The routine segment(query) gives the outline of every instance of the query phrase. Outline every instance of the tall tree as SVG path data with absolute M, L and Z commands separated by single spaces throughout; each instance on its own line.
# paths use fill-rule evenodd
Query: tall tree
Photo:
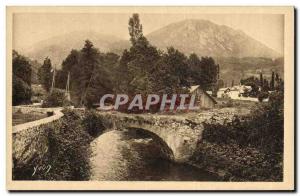
M 143 34 L 142 30 L 143 32 L 142 24 L 140 24 L 140 22 L 139 15 L 136 13 L 134 13 L 132 17 L 129 20 L 129 24 L 128 31 L 129 29 L 130 40 L 133 46 L 134 45 L 139 41 L 139 39 L 143 38 Z
M 175 83 L 174 84 L 173 89 L 175 92 L 179 90 L 178 88 L 190 87 L 189 76 L 190 72 L 189 69 L 188 60 L 186 56 L 182 53 L 172 47 L 171 47 L 167 49 L 167 54 L 164 55 L 163 58 L 164 63 L 166 64 L 168 69 L 168 73 L 167 73 L 171 78 L 172 76 Z
M 211 57 L 202 57 L 201 60 L 201 64 L 202 70 L 201 74 L 202 80 L 202 85 L 204 89 L 208 90 L 212 90 L 215 86 L 217 82 L 218 78 L 219 70 L 219 65 L 215 63 L 214 59 Z
M 17 52 L 13 50 L 13 60 L 12 64 L 13 68 L 13 72 L 12 91 L 12 104 L 14 105 L 25 104 L 30 103 L 31 95 L 31 71 L 32 73 L 31 65 L 27 59 L 23 56 L 18 54 Z
M 188 61 L 188 62 L 190 69 L 191 83 L 194 85 L 202 84 L 203 83 L 202 72 L 201 60 L 199 58 L 195 53 L 193 53 L 189 56 Z
M 72 58 L 67 62 L 70 62 L 71 70 L 71 79 L 70 84 L 72 101 L 76 104 L 81 106 L 92 107 L 94 103 L 98 103 L 100 98 L 103 94 L 112 93 L 113 88 L 111 82 L 110 74 L 105 66 L 105 60 L 104 62 L 105 55 L 101 54 L 98 49 L 94 47 L 92 42 L 86 39 L 84 46 L 80 51 L 79 54 L 73 52 Z
M 38 73 L 40 83 L 41 83 L 46 91 L 49 92 L 51 87 L 52 81 L 52 68 L 51 61 L 47 56 L 44 61 L 42 66 L 39 68 Z
M 273 91 L 275 87 L 275 73 L 273 70 L 272 73 L 270 84 L 270 90 L 272 90 Z
M 260 87 L 263 88 L 263 83 L 264 85 L 263 81 L 264 83 L 263 78 L 263 74 L 261 69 L 260 74 Z
M 56 75 L 56 85 L 58 88 L 65 89 L 66 87 L 67 79 L 69 71 L 70 73 L 70 75 L 75 79 L 79 73 L 78 74 L 78 70 L 75 71 L 75 67 L 79 65 L 78 64 L 80 56 L 80 52 L 76 50 L 72 49 L 70 53 L 62 63 L 62 68 L 61 70 L 57 70 Z
M 30 86 L 31 84 L 31 78 L 32 70 L 31 65 L 28 60 L 23 56 L 19 54 L 14 50 L 13 51 L 13 74 L 21 79 Z
M 84 46 L 81 50 L 81 56 L 79 60 L 78 66 L 76 66 L 74 70 L 78 75 L 76 80 L 73 80 L 74 82 L 70 84 L 75 84 L 74 89 L 74 90 L 76 94 L 79 99 L 79 104 L 82 105 L 86 105 L 87 103 L 87 94 L 93 80 L 95 76 L 95 69 L 97 66 L 99 62 L 98 58 L 99 56 L 99 51 L 95 48 L 94 47 L 91 41 L 87 40 L 86 39 Z
M 160 58 L 160 53 L 156 48 L 149 44 L 148 40 L 143 36 L 142 27 L 138 14 L 134 14 L 129 20 L 128 26 L 130 38 L 132 45 L 129 50 L 124 50 L 123 54 L 120 60 L 119 70 L 123 80 L 119 82 L 119 90 L 131 94 L 141 93 L 144 94 L 151 93 L 155 87 L 154 81 L 155 75 L 156 65 Z

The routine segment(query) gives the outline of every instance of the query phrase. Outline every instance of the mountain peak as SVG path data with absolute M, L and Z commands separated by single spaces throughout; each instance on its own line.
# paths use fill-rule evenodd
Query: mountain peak
M 194 52 L 201 56 L 237 57 L 246 57 L 250 56 L 255 57 L 268 57 L 272 58 L 280 56 L 278 53 L 252 38 L 242 31 L 234 29 L 225 25 L 218 25 L 208 20 L 198 19 L 187 19 L 182 21 L 176 22 L 166 26 L 154 32 L 150 33 L 147 37 L 151 43 L 163 49 L 172 46 L 188 54 Z
M 186 19 L 168 25 L 151 33 L 146 36 L 152 45 L 164 50 L 168 47 L 172 46 L 187 55 L 194 53 L 200 56 L 225 57 L 235 57 L 239 58 L 246 57 L 263 57 L 272 58 L 281 57 L 278 53 L 252 38 L 242 31 L 223 25 L 216 24 L 208 20 L 200 19 Z M 123 40 L 114 36 L 91 31 L 76 31 L 70 33 L 53 37 L 35 44 L 23 54 L 26 55 L 41 62 L 48 56 L 54 64 L 59 67 L 62 61 L 69 53 L 73 49 L 81 49 L 84 44 L 84 40 L 88 39 L 93 42 L 94 46 L 103 52 L 114 52 L 120 54 L 125 49 L 131 46 L 128 40 Z

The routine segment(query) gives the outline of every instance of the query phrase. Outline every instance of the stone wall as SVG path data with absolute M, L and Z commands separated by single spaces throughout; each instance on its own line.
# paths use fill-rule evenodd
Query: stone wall
M 13 125 L 12 132 L 12 151 L 13 163 L 15 167 L 21 167 L 30 163 L 32 163 L 37 160 L 41 160 L 43 156 L 44 156 L 48 149 L 48 130 L 56 124 L 59 119 L 64 115 L 61 111 L 61 108 L 40 108 L 22 107 L 18 107 L 13 107 L 13 111 L 18 111 L 20 110 L 25 113 L 28 113 L 32 111 L 39 112 L 46 112 L 51 111 L 54 113 L 52 116 L 42 119 L 14 126 Z
M 22 131 L 25 131 L 35 127 L 37 127 L 41 125 L 50 123 L 61 118 L 63 115 L 62 111 L 61 113 L 62 108 L 44 108 L 26 107 L 22 107 L 16 106 L 12 108 L 13 113 L 19 111 L 23 113 L 37 112 L 42 113 L 53 112 L 53 115 L 42 119 L 14 126 L 13 125 L 12 132 L 15 133 Z

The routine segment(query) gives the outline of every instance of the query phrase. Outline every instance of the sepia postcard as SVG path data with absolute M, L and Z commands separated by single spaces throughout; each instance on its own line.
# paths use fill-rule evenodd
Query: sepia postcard
M 295 166 L 294 141 L 294 8 L 290 7 L 106 7 L 97 6 L 89 7 L 47 6 L 41 7 L 7 6 L 7 26 L 7 190 L 29 190 L 138 191 L 184 191 L 238 191 L 291 191 L 295 190 L 294 177 Z

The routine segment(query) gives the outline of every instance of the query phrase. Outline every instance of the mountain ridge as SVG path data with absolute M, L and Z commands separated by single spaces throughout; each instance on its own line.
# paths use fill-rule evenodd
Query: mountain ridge
M 155 31 L 147 35 L 147 37 L 151 43 L 159 48 L 164 48 L 170 44 L 174 47 L 187 54 L 193 53 L 193 52 L 201 56 L 235 57 L 241 58 L 250 56 L 253 57 L 263 57 L 274 58 L 282 56 L 279 53 L 268 47 L 251 37 L 241 30 L 236 30 L 225 25 L 218 25 L 208 20 L 190 19 L 185 20 L 170 24 Z
M 228 26 L 216 24 L 208 20 L 196 19 L 188 19 L 169 24 L 146 35 L 151 44 L 163 50 L 172 46 L 187 55 L 194 53 L 200 56 L 225 57 L 234 57 L 238 58 L 249 57 L 257 57 L 276 58 L 282 56 L 282 55 L 251 37 L 241 30 L 236 30 Z M 24 55 L 41 62 L 48 56 L 52 61 L 59 68 L 62 62 L 72 49 L 80 49 L 83 47 L 85 38 L 91 40 L 96 48 L 98 48 L 102 52 L 114 52 L 118 54 L 121 54 L 123 50 L 130 47 L 130 42 L 112 35 L 108 35 L 90 31 L 89 32 L 79 31 L 75 31 L 64 35 L 60 35 L 38 42 L 24 52 Z

